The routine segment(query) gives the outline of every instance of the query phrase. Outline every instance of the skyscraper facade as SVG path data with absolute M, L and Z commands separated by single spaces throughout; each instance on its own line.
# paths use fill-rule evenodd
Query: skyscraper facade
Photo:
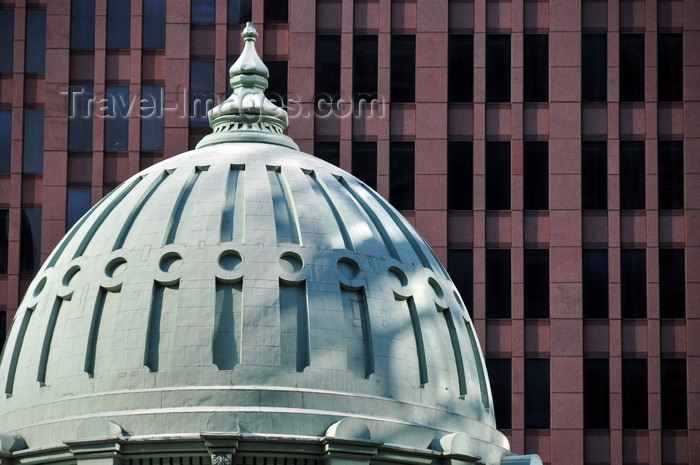
M 487 360 L 498 424 L 517 453 L 538 452 L 547 464 L 700 463 L 700 383 L 700 309 L 700 157 L 700 8 L 696 1 L 536 1 L 240 0 L 173 2 L 162 0 L 0 1 L 0 312 L 0 333 L 4 334 L 31 279 L 48 253 L 88 208 L 128 177 L 158 161 L 192 148 L 210 130 L 205 112 L 228 95 L 227 69 L 241 51 L 241 23 L 252 19 L 260 34 L 256 48 L 270 70 L 269 99 L 288 108 L 291 135 L 302 150 L 340 166 L 380 192 L 416 226 L 448 269 L 472 315 Z

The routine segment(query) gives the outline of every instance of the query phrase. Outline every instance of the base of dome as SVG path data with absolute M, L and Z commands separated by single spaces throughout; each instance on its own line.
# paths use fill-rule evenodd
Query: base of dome
M 199 433 L 131 435 L 125 432 L 115 433 L 121 427 L 107 420 L 89 419 L 80 426 L 81 434 L 89 436 L 68 440 L 51 447 L 30 447 L 19 450 L 5 451 L 3 455 L 39 465 L 58 462 L 89 459 L 91 463 L 100 464 L 140 465 L 146 463 L 168 463 L 174 465 L 248 465 L 269 464 L 302 465 L 369 464 L 374 462 L 389 463 L 410 463 L 416 465 L 428 465 L 438 463 L 495 465 L 505 463 L 542 465 L 538 456 L 515 456 L 505 449 L 492 444 L 475 441 L 464 433 L 460 433 L 438 437 L 426 448 L 390 444 L 367 437 L 351 437 L 362 424 L 353 418 L 350 427 L 343 424 L 347 419 L 335 423 L 320 437 L 297 434 L 265 434 L 236 431 L 208 431 Z M 470 452 L 466 450 L 466 444 L 476 449 Z M 92 432 L 97 436 L 89 437 Z
M 499 431 L 489 425 L 454 411 L 377 396 L 312 389 L 259 386 L 193 386 L 189 387 L 127 390 L 64 398 L 8 412 L 2 418 L 2 429 L 8 434 L 22 436 L 30 447 L 59 444 L 67 440 L 113 434 L 108 430 L 92 434 L 93 425 L 85 426 L 86 422 L 108 421 L 120 426 L 127 435 L 166 435 L 197 434 L 202 431 L 220 430 L 257 435 L 277 435 L 323 437 L 330 426 L 349 417 L 365 423 L 373 439 L 394 445 L 428 448 L 435 438 L 464 431 L 479 446 L 473 451 L 476 456 L 483 456 L 493 443 L 499 450 L 508 450 L 508 441 Z

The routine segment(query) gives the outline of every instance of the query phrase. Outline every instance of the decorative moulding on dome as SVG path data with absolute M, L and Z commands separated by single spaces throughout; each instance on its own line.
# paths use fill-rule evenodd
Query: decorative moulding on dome
M 0 453 L 11 453 L 20 450 L 26 449 L 27 445 L 24 439 L 21 437 L 4 434 L 0 434 Z
M 128 436 L 121 426 L 109 420 L 102 418 L 90 418 L 83 422 L 78 429 L 77 439 L 95 438 L 117 436 Z
M 370 431 L 365 422 L 360 419 L 352 417 L 347 417 L 331 425 L 326 432 L 326 436 L 341 439 L 349 439 L 370 440 L 371 436 Z
M 458 432 L 435 438 L 429 448 L 433 450 L 443 452 L 446 454 L 451 454 L 463 456 L 475 456 L 475 447 L 472 438 L 464 432 Z
M 206 431 L 209 432 L 237 433 L 241 433 L 242 431 L 237 415 L 230 412 L 219 412 L 212 414 L 207 423 Z
M 244 47 L 238 59 L 229 70 L 232 94 L 221 104 L 208 111 L 208 116 L 213 133 L 206 136 L 198 143 L 197 149 L 217 144 L 233 142 L 256 142 L 274 144 L 298 150 L 298 147 L 293 140 L 284 134 L 288 126 L 288 117 L 286 111 L 273 103 L 265 96 L 264 91 L 268 86 L 269 71 L 256 52 L 255 42 L 258 35 L 252 23 L 248 22 L 242 33 L 244 40 Z

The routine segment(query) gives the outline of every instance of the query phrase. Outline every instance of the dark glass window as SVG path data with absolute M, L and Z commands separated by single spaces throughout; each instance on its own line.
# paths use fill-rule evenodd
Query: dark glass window
M 684 203 L 683 141 L 658 141 L 658 205 L 659 209 L 683 209 Z
M 486 34 L 486 102 L 510 102 L 511 80 L 511 37 L 507 34 Z
M 607 171 L 607 141 L 582 141 L 582 178 L 581 182 L 582 196 L 582 209 L 595 209 L 602 210 L 607 209 L 607 184 L 608 180 Z
M 323 160 L 336 166 L 340 166 L 340 143 L 337 141 L 315 141 L 314 146 L 314 155 L 319 158 Z
M 415 35 L 391 35 L 391 86 L 390 93 L 392 103 L 406 103 L 415 101 L 415 76 L 416 54 L 416 39 Z
M 486 249 L 486 293 L 485 298 L 486 318 L 511 318 L 511 251 L 508 249 Z
M 7 274 L 8 270 L 8 255 L 9 233 L 9 210 L 5 209 L 0 209 L 0 274 Z
M 606 249 L 584 249 L 582 255 L 582 262 L 583 268 L 582 272 L 583 318 L 608 318 L 609 309 L 608 288 L 609 276 L 608 265 L 608 253 Z
M 523 201 L 525 210 L 548 210 L 548 195 L 549 191 L 548 186 L 549 175 L 548 164 L 548 141 L 525 141 L 523 148 Z
M 372 188 L 376 190 L 377 180 L 377 146 L 376 142 L 352 142 L 352 174 Z
M 663 429 L 688 429 L 687 377 L 686 359 L 667 359 L 661 358 L 661 417 Z
M 237 24 L 252 21 L 252 0 L 228 0 L 228 24 Z
M 23 173 L 43 173 L 44 146 L 44 109 L 24 109 L 24 116 L 23 164 Z
M 94 49 L 95 24 L 95 0 L 71 0 L 71 49 Z
M 269 100 L 276 105 L 282 107 L 286 106 L 287 102 L 288 82 L 288 61 L 277 61 L 269 60 L 265 62 L 270 74 L 268 87 L 265 93 Z
M 487 358 L 486 363 L 492 392 L 493 402 L 495 406 L 495 416 L 498 429 L 510 429 L 512 426 L 511 414 L 512 416 L 512 385 L 511 360 L 503 358 Z
M 104 135 L 104 146 L 105 151 L 124 151 L 128 150 L 129 128 L 129 90 L 128 86 L 107 86 L 106 90 L 107 94 L 107 104 L 108 108 L 105 120 Z
M 0 73 L 12 73 L 13 69 L 14 28 L 14 10 L 10 9 L 0 9 Z
M 264 23 L 288 23 L 288 0 L 264 0 Z
M 90 85 L 86 86 L 69 86 L 69 129 L 68 148 L 72 151 L 91 151 L 92 147 L 93 127 L 92 128 L 93 116 L 93 108 L 92 104 L 93 94 L 93 87 Z
M 583 376 L 584 390 L 583 394 L 584 426 L 585 429 L 609 429 L 610 395 L 609 360 L 601 358 L 585 358 L 583 361 Z
M 448 272 L 451 278 L 459 292 L 470 315 L 473 315 L 472 305 L 473 297 L 473 249 L 448 249 Z
M 67 189 L 67 207 L 66 230 L 70 229 L 91 207 L 91 189 L 88 187 L 73 187 Z
M 190 127 L 197 128 L 208 128 L 209 124 L 207 112 L 216 105 L 216 98 L 214 92 L 214 61 L 190 61 Z
M 621 314 L 623 318 L 645 318 L 647 313 L 646 268 L 646 249 L 621 249 Z
M 315 63 L 315 104 L 322 100 L 329 103 L 337 101 L 340 95 L 341 67 L 341 42 L 340 35 L 316 35 Z M 320 106 L 318 110 L 324 110 Z
M 660 300 L 660 314 L 661 318 L 684 318 L 686 314 L 685 309 L 686 303 L 685 280 L 685 256 L 684 249 L 675 248 L 673 249 L 659 249 L 659 269 L 660 291 L 659 302 Z
M 485 147 L 485 200 L 487 210 L 509 210 L 511 205 L 510 196 L 510 181 L 511 169 L 510 142 L 506 141 L 487 141 Z
M 368 103 L 377 98 L 378 80 L 378 39 L 377 35 L 354 35 L 353 40 L 353 86 L 354 102 L 358 103 L 363 100 Z
M 42 213 L 42 209 L 21 209 L 20 239 L 20 273 L 25 274 L 35 274 L 39 269 L 41 261 L 41 228 L 42 224 L 41 219 Z
M 620 209 L 645 209 L 645 152 L 644 141 L 620 141 Z
M 524 400 L 525 428 L 530 429 L 548 429 L 550 426 L 550 360 L 535 358 L 531 359 L 525 358 L 525 391 Z
M 130 40 L 131 6 L 130 2 L 126 2 L 118 0 L 107 0 L 107 49 L 126 49 L 130 48 Z
M 108 0 L 107 7 L 107 49 L 128 49 L 130 46 L 130 39 L 131 7 L 130 2 L 118 0 Z
M 582 100 L 585 102 L 603 102 L 607 101 L 607 38 L 606 34 L 582 34 L 581 79 Z
M 191 0 L 191 24 L 215 24 L 215 18 L 216 8 L 215 10 L 216 0 Z
M 683 37 L 682 33 L 658 33 L 658 47 L 657 51 L 658 55 L 658 101 L 683 101 Z
M 0 173 L 9 173 L 11 168 L 11 145 L 12 111 L 11 109 L 0 109 Z
M 447 179 L 448 201 L 448 209 L 457 210 L 471 210 L 473 207 L 473 145 L 472 141 L 448 141 L 448 162 Z
M 30 73 L 44 73 L 46 61 L 46 9 L 26 9 L 26 27 L 25 64 L 25 72 Z
M 166 22 L 166 0 L 143 0 L 143 49 L 165 49 Z
M 644 41 L 644 34 L 640 33 L 620 33 L 620 101 L 625 102 L 629 102 L 644 101 L 645 95 L 644 91 L 645 69 L 645 63 L 644 56 L 645 52 Z
M 141 98 L 141 150 L 146 151 L 162 151 L 164 147 L 164 86 L 143 86 Z
M 549 318 L 549 249 L 524 249 L 524 314 L 525 318 Z
M 544 102 L 548 101 L 549 74 L 549 43 L 547 34 L 524 34 L 524 102 Z
M 648 429 L 648 384 L 647 359 L 627 358 L 629 359 L 622 358 L 622 423 L 624 429 Z
M 473 35 L 469 34 L 449 34 L 448 45 L 448 97 L 449 101 L 458 103 L 465 102 L 473 102 L 474 57 L 474 44 Z
M 414 142 L 410 141 L 392 141 L 390 144 L 390 182 L 389 199 L 391 204 L 398 210 L 414 210 L 415 179 L 415 149 Z

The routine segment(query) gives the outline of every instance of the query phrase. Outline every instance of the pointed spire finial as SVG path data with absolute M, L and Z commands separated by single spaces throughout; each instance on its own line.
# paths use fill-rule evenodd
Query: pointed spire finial
M 244 44 L 241 54 L 229 71 L 232 94 L 221 104 L 208 111 L 208 116 L 213 132 L 202 139 L 196 147 L 199 148 L 220 143 L 235 142 L 260 142 L 281 145 L 298 150 L 298 146 L 287 136 L 282 133 L 288 127 L 288 119 L 286 111 L 269 101 L 263 92 L 268 86 L 269 71 L 258 55 L 254 45 L 258 34 L 252 23 L 248 21 L 242 33 Z
M 264 90 L 268 87 L 269 70 L 259 57 L 255 48 L 255 42 L 258 34 L 252 22 L 248 22 L 241 35 L 244 39 L 244 48 L 239 57 L 229 70 L 232 90 L 239 84 L 259 87 Z

